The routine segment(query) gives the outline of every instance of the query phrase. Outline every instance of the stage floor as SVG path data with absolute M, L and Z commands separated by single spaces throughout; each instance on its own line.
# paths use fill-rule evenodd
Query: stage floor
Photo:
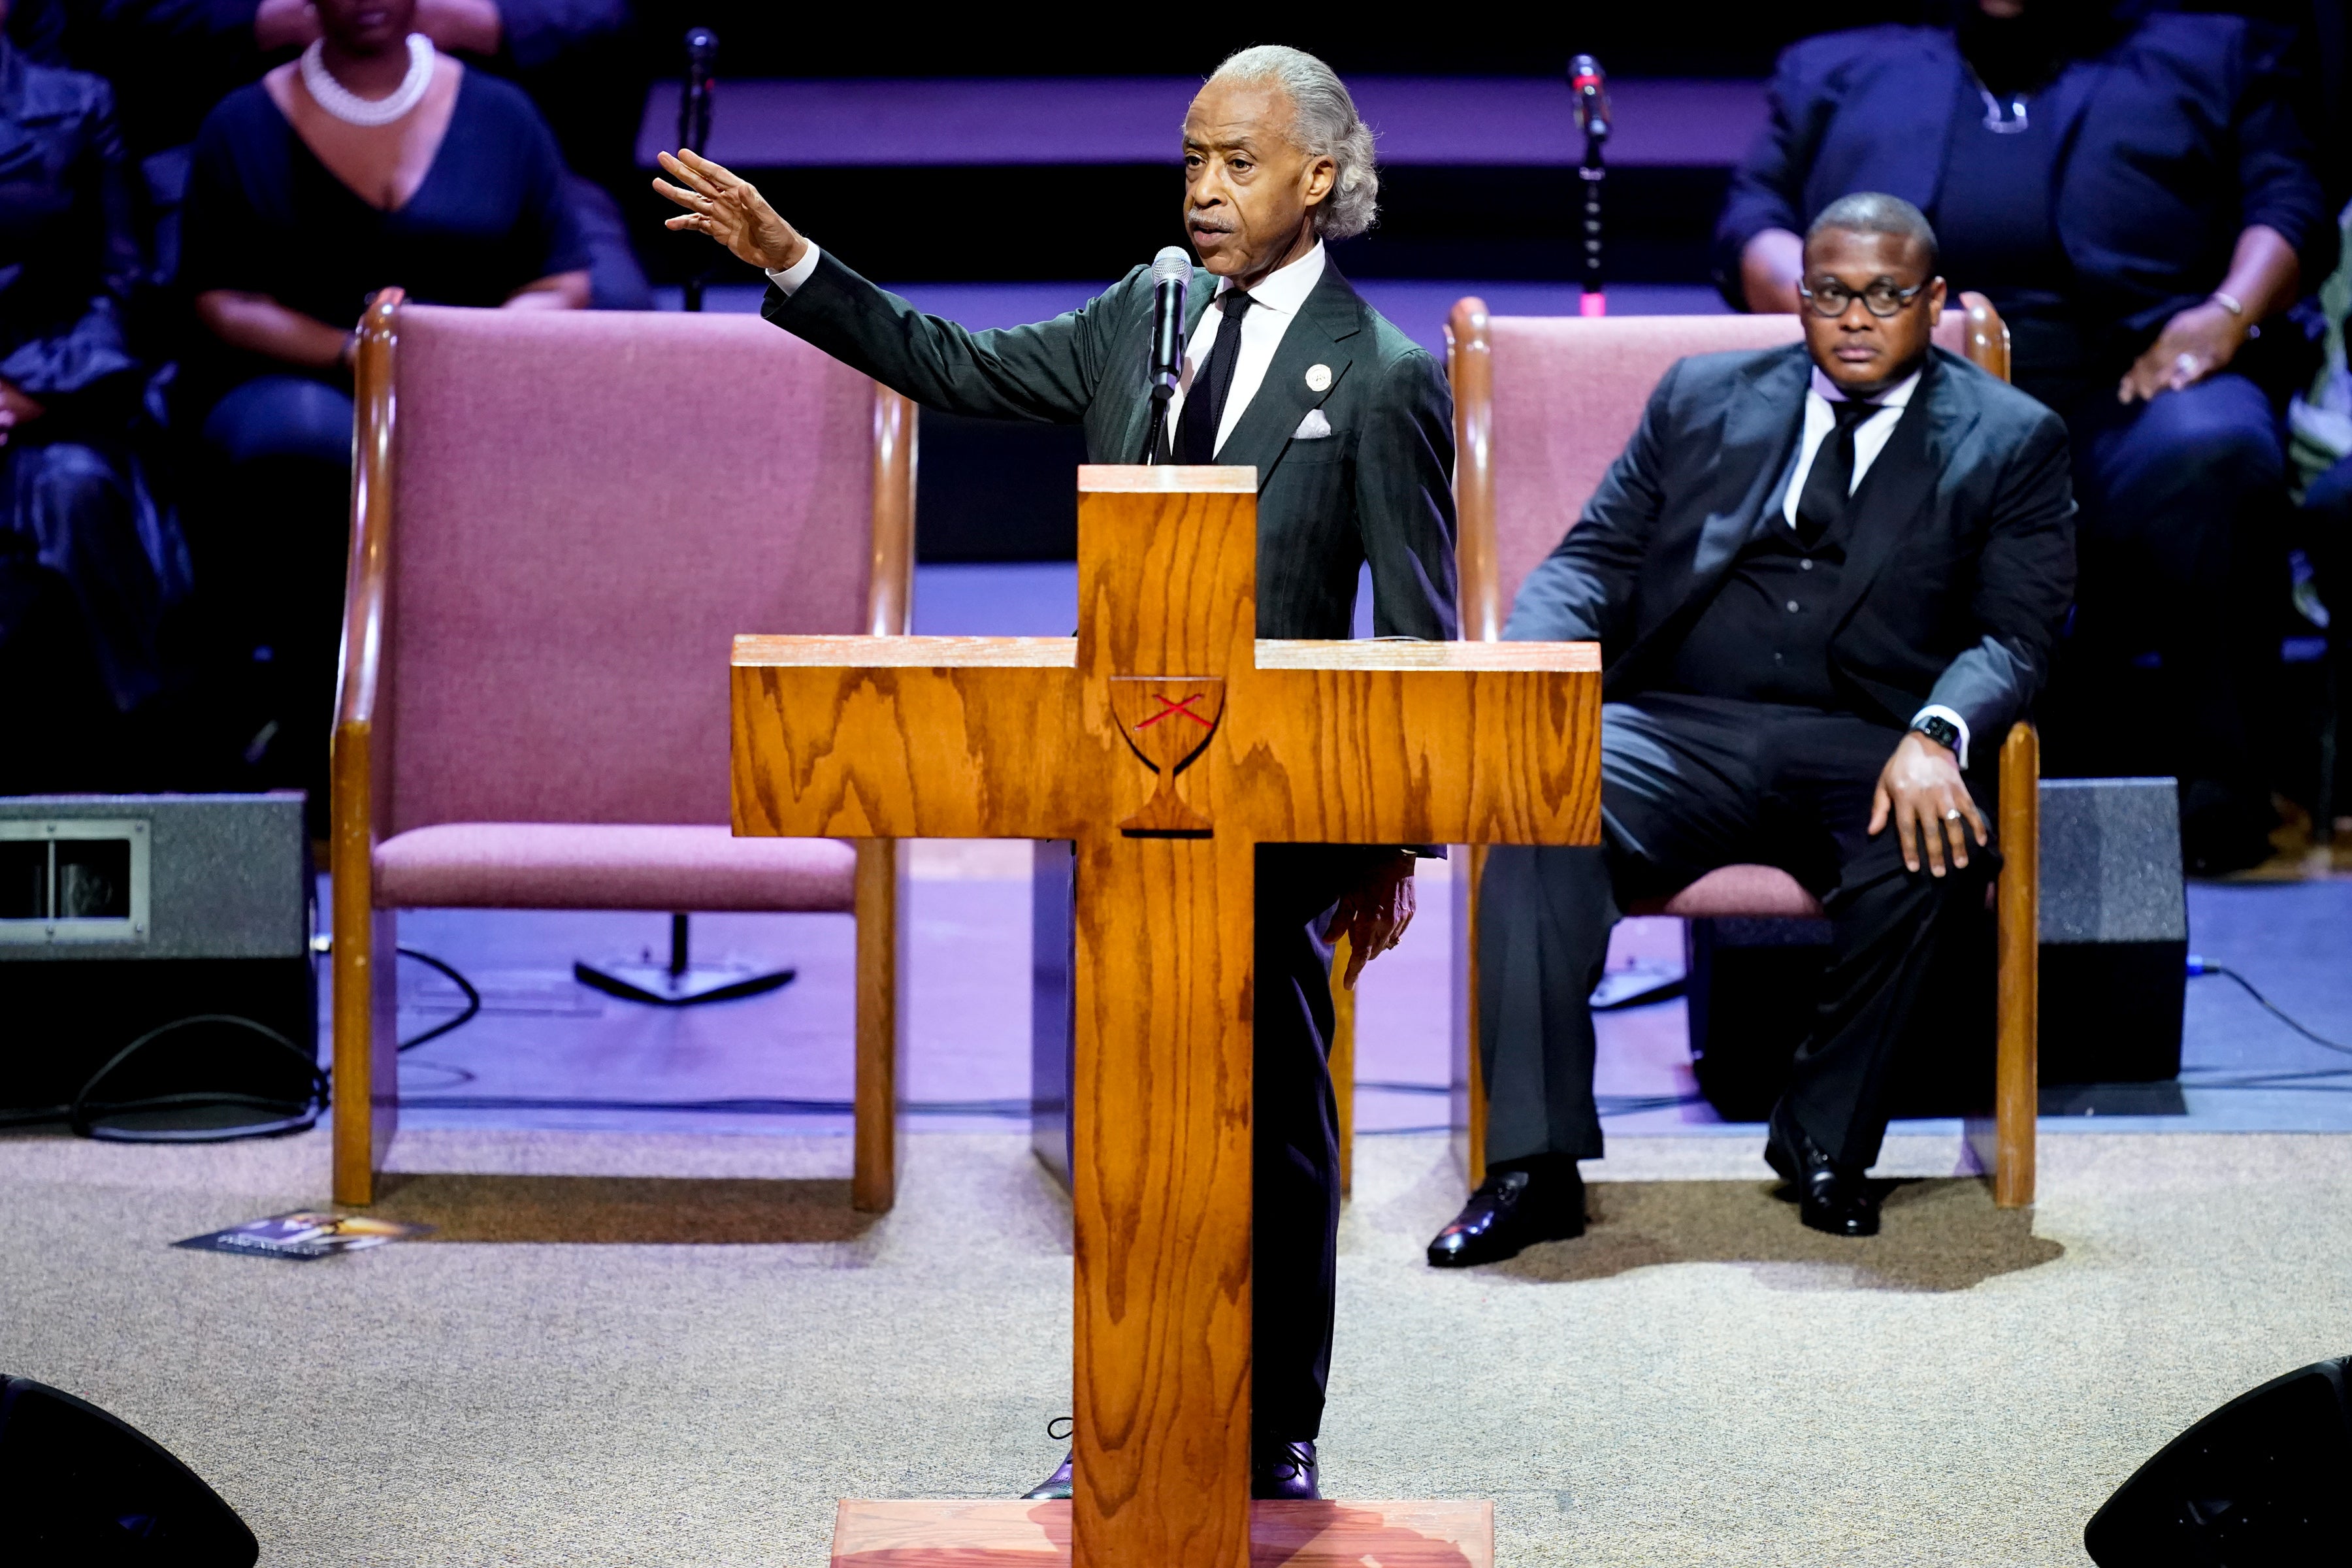
M 384 1210 L 441 1226 L 440 1237 L 310 1264 L 174 1249 L 170 1241 L 318 1201 L 326 1193 L 326 1131 L 276 1142 L 157 1150 L 25 1135 L 0 1137 L 0 1369 L 64 1387 L 121 1415 L 190 1463 L 253 1523 L 268 1563 L 342 1565 L 681 1564 L 819 1568 L 840 1498 L 1013 1497 L 1059 1458 L 1045 1425 L 1069 1408 L 1067 1206 L 1016 1134 L 912 1136 L 897 1211 L 877 1221 L 846 1211 L 836 1138 L 407 1131 Z M 1462 1190 L 1443 1136 L 1367 1139 L 1342 1230 L 1337 1352 L 1320 1452 L 1332 1496 L 1492 1499 L 1499 1563 L 1522 1567 L 2080 1564 L 2082 1523 L 2141 1460 L 2205 1412 L 2266 1378 L 2342 1351 L 2352 1304 L 2352 1139 L 2291 1135 L 2106 1136 L 2045 1139 L 2037 1207 L 1997 1212 L 1980 1181 L 1918 1180 L 1896 1191 L 1882 1237 L 1848 1243 L 1802 1230 L 1743 1141 L 1621 1137 L 1593 1196 L 1593 1231 L 1483 1271 L 1431 1271 L 1420 1252 Z

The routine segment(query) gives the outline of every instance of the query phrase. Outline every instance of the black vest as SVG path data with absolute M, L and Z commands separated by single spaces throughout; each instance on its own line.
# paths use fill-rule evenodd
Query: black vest
M 1840 520 L 1808 550 L 1784 519 L 1783 506 L 1800 447 L 1794 440 L 1782 479 L 1752 527 L 1747 542 L 1672 656 L 1659 686 L 1679 693 L 1851 711 L 1854 704 L 1832 674 L 1829 648 L 1849 540 L 1862 528 L 1901 525 L 1875 514 L 1871 499 L 1885 489 L 1881 475 L 1899 463 L 1920 460 L 1907 444 L 1891 435 L 1857 485 Z M 1921 398 L 1916 386 L 1910 404 Z

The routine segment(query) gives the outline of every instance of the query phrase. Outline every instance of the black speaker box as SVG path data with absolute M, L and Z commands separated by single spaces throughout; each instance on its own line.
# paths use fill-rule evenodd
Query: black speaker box
M 2040 1077 L 2046 1086 L 2170 1082 L 2179 1072 L 2188 935 L 2174 781 L 2168 779 L 2044 780 L 2041 787 Z M 1702 919 L 1688 922 L 1688 1037 L 1699 1089 L 1727 1120 L 1761 1121 L 1785 1087 L 1793 1056 L 1811 1022 L 1831 938 L 1826 920 Z M 1990 1106 L 1995 1001 L 1993 926 L 1990 915 L 1970 921 L 1940 952 L 1927 996 L 1898 1053 L 1888 1104 L 1895 1116 L 1971 1115 Z
M 298 1105 L 310 1098 L 317 1047 L 318 981 L 311 949 L 311 873 L 301 794 L 247 795 L 40 796 L 0 798 L 0 1109 L 36 1110 L 65 1105 L 126 1046 L 158 1026 L 205 1015 L 251 1020 L 294 1046 L 293 1053 L 236 1025 L 198 1025 L 161 1036 L 107 1078 L 97 1097 L 116 1103 L 163 1093 L 222 1092 Z
M 2090 1521 L 2084 1531 L 2084 1548 L 2100 1568 L 2317 1568 L 2352 1561 L 2352 1397 L 2347 1394 L 2347 1357 L 2315 1363 L 2259 1386 L 2209 1415 L 2144 1464 Z
M 192 1470 L 136 1429 L 89 1403 L 27 1378 L 0 1378 L 0 1560 L 26 1568 L 247 1568 L 260 1555 L 256 1538 L 236 1514 Z

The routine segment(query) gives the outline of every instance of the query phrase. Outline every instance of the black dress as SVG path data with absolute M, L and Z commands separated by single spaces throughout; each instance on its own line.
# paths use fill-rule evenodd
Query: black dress
M 207 116 L 196 143 L 183 231 L 182 284 L 191 296 L 214 289 L 253 292 L 331 325 L 355 324 L 374 290 L 397 284 L 415 302 L 493 308 L 534 279 L 589 266 L 576 219 L 564 197 L 562 160 L 548 128 L 518 88 L 469 69 L 462 78 L 447 130 L 423 182 L 405 204 L 388 212 L 365 202 L 318 160 L 258 82 L 230 94 Z M 257 375 L 288 374 L 285 364 L 209 346 L 200 376 L 212 396 Z
M 2059 128 L 2052 123 L 2044 93 L 2013 93 L 1992 100 L 1972 75 L 1964 75 L 1953 107 L 1943 173 L 1931 218 L 1941 244 L 1941 268 L 1954 289 L 1984 292 L 2000 312 L 2011 335 L 2011 382 L 2062 414 L 2074 407 L 2095 375 L 2092 335 L 2082 324 L 2072 266 L 2061 244 L 2053 210 L 2058 186 Z M 2008 106 L 2024 103 L 2022 117 Z

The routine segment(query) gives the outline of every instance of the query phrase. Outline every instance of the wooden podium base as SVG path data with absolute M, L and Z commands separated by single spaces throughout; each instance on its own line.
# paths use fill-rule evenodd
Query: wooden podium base
M 1374 1562 L 1381 1568 L 1493 1568 L 1493 1505 L 1487 1500 L 1379 1501 L 1256 1502 L 1252 1505 L 1252 1568 L 1360 1568 Z M 843 1500 L 838 1506 L 831 1568 L 1052 1568 L 1071 1561 L 1071 1505 L 1066 1501 Z

